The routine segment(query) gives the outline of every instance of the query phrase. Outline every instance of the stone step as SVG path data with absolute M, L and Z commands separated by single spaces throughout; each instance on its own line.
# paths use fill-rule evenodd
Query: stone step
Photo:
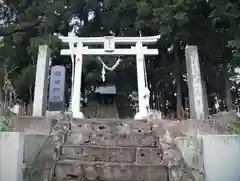
M 123 146 L 130 147 L 158 147 L 159 143 L 159 138 L 151 133 L 144 133 L 146 134 L 140 133 L 119 134 L 113 133 L 99 133 L 95 134 L 91 133 L 82 133 L 75 130 L 73 132 L 73 130 L 67 133 L 66 137 L 65 144 L 72 145 L 89 145 L 110 146 L 120 146 L 125 147 Z
M 149 163 L 160 163 L 162 162 L 163 154 L 163 150 L 160 148 L 152 148 L 132 147 L 128 147 L 106 146 L 89 146 L 64 145 L 63 149 L 62 150 L 62 154 L 61 159 L 73 159 L 85 161 L 94 161 L 115 162 L 124 162 Z
M 79 119 L 77 120 L 73 120 L 71 123 L 71 129 L 83 133 L 133 133 L 135 132 L 148 133 L 152 132 L 152 124 L 145 121 L 121 120 L 108 119 L 110 120 L 102 119 Z M 58 123 L 60 124 L 64 124 L 65 125 L 70 122 L 62 121 Z
M 130 124 L 134 122 L 140 122 L 145 123 L 148 121 L 145 119 L 140 119 L 136 120 L 130 119 L 124 119 L 108 118 L 95 118 L 79 119 L 74 119 L 73 117 L 73 121 L 77 123 L 100 123 L 104 124 L 113 123 L 128 123 Z
M 58 161 L 56 164 L 56 171 L 55 169 L 56 180 L 60 181 L 64 181 L 69 180 L 69 181 L 85 179 L 94 181 L 98 180 L 111 181 L 168 181 L 168 171 L 167 167 L 166 167 L 161 164 L 149 164 L 127 163 L 121 163 L 113 162 L 109 163 L 103 162 L 87 162 L 72 160 L 65 160 L 63 161 Z

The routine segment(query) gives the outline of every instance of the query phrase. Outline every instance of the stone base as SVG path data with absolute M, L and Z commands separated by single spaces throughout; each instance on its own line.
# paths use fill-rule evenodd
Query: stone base
M 61 115 L 61 111 L 46 111 L 46 116 L 49 117 L 60 117 Z
M 50 131 L 51 133 L 52 123 L 52 119 L 47 117 L 40 117 L 26 116 L 22 116 L 20 117 L 16 117 L 13 121 L 12 126 L 12 130 L 16 132 L 32 133 L 36 133 L 49 135 Z
M 84 119 L 84 116 L 82 112 L 73 112 L 73 118 L 78 119 Z
M 89 180 L 96 181 L 94 180 L 115 181 L 168 181 L 168 176 L 167 167 L 160 164 L 146 164 L 128 163 L 106 162 L 101 162 L 97 161 L 93 162 L 85 162 L 73 160 L 65 160 L 63 161 L 58 161 L 56 167 L 56 180 L 66 180 L 70 181 L 77 180 Z
M 148 113 L 146 112 L 137 112 L 134 118 L 136 120 L 140 120 L 149 118 L 148 117 Z

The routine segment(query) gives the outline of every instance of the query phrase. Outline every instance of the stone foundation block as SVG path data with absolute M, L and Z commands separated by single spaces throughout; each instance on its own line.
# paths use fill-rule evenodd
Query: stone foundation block
M 102 179 L 107 181 L 114 180 L 118 181 L 122 180 L 127 181 L 133 180 L 134 176 L 134 166 L 128 165 L 130 166 L 113 165 L 107 164 L 103 166 L 102 171 Z
M 135 162 L 136 160 L 136 148 L 125 147 L 119 148 L 121 147 L 110 147 L 109 149 L 108 147 L 106 158 L 107 156 L 107 161 L 112 162 Z
M 156 139 L 153 135 L 149 134 L 143 134 L 134 133 L 130 134 L 122 134 L 116 135 L 115 141 L 116 140 L 115 144 L 118 146 L 122 146 L 133 147 L 133 146 L 138 147 L 155 147 L 156 143 Z
M 135 167 L 134 181 L 136 180 L 139 181 L 168 181 L 168 173 L 167 168 L 162 166 L 152 164 L 150 165 L 140 165 L 137 167 Z
M 126 121 L 110 120 L 80 120 L 74 120 L 72 124 L 72 130 L 79 132 L 86 133 L 113 133 L 117 134 L 130 133 L 148 133 L 152 132 L 152 124 L 144 121 L 135 121 L 131 120 Z
M 101 165 L 97 164 L 85 163 L 87 164 L 84 164 L 82 165 L 84 173 L 84 177 L 86 180 L 90 180 L 94 181 L 98 179 L 99 178 L 101 178 L 101 174 L 102 170 Z
M 121 147 L 113 147 L 91 146 L 64 146 L 63 149 L 63 154 L 61 158 L 64 159 L 72 159 L 86 161 L 97 161 L 116 162 L 132 162 L 132 163 L 136 161 L 136 150 L 135 148 Z
M 139 146 L 146 147 L 156 147 L 157 145 L 157 137 L 150 134 L 148 135 L 144 135 L 140 136 L 140 141 Z
M 140 122 L 134 122 L 131 124 L 132 128 L 132 132 L 136 132 L 141 133 L 139 132 L 146 133 L 151 133 L 152 131 L 152 125 L 153 124 L 144 122 L 140 121 L 142 122 L 138 121 Z
M 100 134 L 94 134 L 90 136 L 90 144 L 93 145 L 107 146 L 108 145 L 116 145 L 115 139 L 113 138 L 115 138 L 114 135 L 106 134 L 102 134 L 98 133 Z
M 81 145 L 86 144 L 102 146 L 115 146 L 134 147 L 132 146 L 139 147 L 156 147 L 157 143 L 157 138 L 151 134 L 132 133 L 130 134 L 100 134 L 102 133 L 96 134 L 83 134 L 71 131 L 67 136 L 66 140 L 66 144 L 71 145 Z
M 92 124 L 93 128 L 93 131 L 97 133 L 112 133 L 116 132 L 116 130 L 115 125 L 108 124 L 104 124 L 98 123 L 100 124 Z
M 57 163 L 56 176 L 58 180 L 75 180 L 73 179 L 79 180 L 83 179 L 90 180 L 118 181 L 168 181 L 168 175 L 167 168 L 159 164 L 153 164 L 149 165 L 147 164 L 125 163 L 117 163 L 95 162 L 91 162 L 66 161 Z
M 104 161 L 107 159 L 105 158 L 106 152 L 106 148 L 102 147 L 83 147 L 83 150 L 82 155 L 84 160 L 87 161 Z
M 163 153 L 162 149 L 156 148 L 137 148 L 136 158 L 136 162 L 139 163 L 161 163 L 162 161 Z
M 90 136 L 87 134 L 83 134 L 76 132 L 70 131 L 72 132 L 70 132 L 67 134 L 65 144 L 72 145 L 77 145 L 86 144 L 90 143 Z
M 118 136 L 117 134 L 115 138 L 116 142 L 116 145 L 123 146 L 139 146 L 140 143 L 142 138 L 141 139 L 140 135 L 128 134 L 118 134 Z
M 83 177 L 83 169 L 81 164 L 80 163 L 76 163 L 74 164 L 58 164 L 57 163 L 55 172 L 57 179 L 58 180 L 71 179 L 74 178 L 72 179 L 76 178 L 75 179 Z
M 91 140 L 91 144 L 96 145 L 103 145 L 108 146 L 106 145 L 113 146 L 118 146 L 131 147 L 135 146 L 136 147 L 155 147 L 156 145 L 156 139 L 153 135 L 149 134 L 143 135 L 144 134 L 133 133 L 131 134 L 96 134 L 92 135 Z
M 64 146 L 62 149 L 62 154 L 61 159 L 71 159 L 84 160 L 83 157 L 83 147 L 79 146 Z

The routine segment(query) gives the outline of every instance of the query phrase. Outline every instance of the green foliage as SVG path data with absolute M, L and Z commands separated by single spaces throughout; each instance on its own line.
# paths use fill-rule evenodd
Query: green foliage
M 34 82 L 35 80 L 35 75 L 36 69 L 35 65 L 30 65 L 27 67 L 22 69 L 20 73 L 14 80 L 13 84 L 15 88 L 17 94 L 19 98 L 23 101 L 27 103 L 32 99 L 33 99 L 33 88 L 35 84 Z
M 231 125 L 231 127 L 228 133 L 231 134 L 240 134 L 240 125 L 238 124 L 235 124 Z
M 233 67 L 230 71 L 236 66 L 240 65 L 240 57 L 239 53 L 240 43 L 240 10 L 238 1 L 218 0 L 205 1 L 199 0 L 103 0 L 100 4 L 98 0 L 83 0 L 85 1 L 73 0 L 69 1 L 59 0 L 50 1 L 44 0 L 40 2 L 35 0 L 27 1 L 13 1 L 0 7 L 0 18 L 4 23 L 0 24 L 0 36 L 4 36 L 0 48 L 0 65 L 6 65 L 9 70 L 15 69 L 9 75 L 13 83 L 18 95 L 24 102 L 28 102 L 29 98 L 28 94 L 33 91 L 31 87 L 34 83 L 34 75 L 37 57 L 38 46 L 44 44 L 49 45 L 52 50 L 52 58 L 53 64 L 62 64 L 70 67 L 70 61 L 69 57 L 60 56 L 60 47 L 63 47 L 56 35 L 57 33 L 67 35 L 70 29 L 69 22 L 70 18 L 74 15 L 79 18 L 83 23 L 78 23 L 79 27 L 78 36 L 106 36 L 111 29 L 118 36 L 139 36 L 139 29 L 144 36 L 162 34 L 161 40 L 154 46 L 160 50 L 160 56 L 146 58 L 149 81 L 152 85 L 151 90 L 155 96 L 161 92 L 162 105 L 167 100 L 174 104 L 176 99 L 173 95 L 176 89 L 176 84 L 171 83 L 176 81 L 175 71 L 179 71 L 185 76 L 184 50 L 186 44 L 193 44 L 198 46 L 203 78 L 207 81 L 208 94 L 216 93 L 224 96 L 223 82 L 226 78 L 223 75 L 223 69 L 224 65 L 229 64 Z M 117 87 L 125 87 L 120 90 L 126 93 L 136 89 L 136 68 L 135 59 L 126 57 L 118 69 L 116 73 L 107 73 L 107 81 L 118 84 Z M 101 76 L 101 66 L 94 56 L 84 57 L 83 72 L 83 81 L 86 86 L 99 84 Z M 177 44 L 177 56 L 180 61 L 180 65 L 176 67 L 173 51 L 168 51 L 173 44 Z M 115 62 L 115 58 L 110 58 L 102 57 L 110 67 Z M 186 82 L 182 81 L 182 92 L 184 96 L 188 95 Z M 94 17 L 90 21 L 88 18 L 89 13 L 93 13 Z M 68 68 L 68 74 L 72 68 Z M 70 75 L 67 79 L 70 83 Z
M 10 122 L 8 118 L 1 116 L 0 119 L 0 132 L 8 131 L 9 130 Z

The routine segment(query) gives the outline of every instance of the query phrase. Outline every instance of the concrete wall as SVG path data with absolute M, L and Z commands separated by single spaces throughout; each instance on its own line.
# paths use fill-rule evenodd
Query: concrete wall
M 178 147 L 181 151 L 184 158 L 186 162 L 192 169 L 194 173 L 196 180 L 213 181 L 239 181 L 240 175 L 239 171 L 240 165 L 240 158 L 239 154 L 240 148 L 240 135 L 204 135 L 200 137 L 185 137 L 177 138 L 176 141 Z
M 23 177 L 23 152 L 24 140 L 24 136 L 22 133 L 12 132 L 0 132 L 0 181 L 22 181 Z
M 206 178 L 205 176 L 205 181 L 239 181 L 240 179 L 240 174 L 239 170 L 240 166 L 240 135 L 210 135 L 208 136 L 204 136 L 203 139 L 204 167 Z

